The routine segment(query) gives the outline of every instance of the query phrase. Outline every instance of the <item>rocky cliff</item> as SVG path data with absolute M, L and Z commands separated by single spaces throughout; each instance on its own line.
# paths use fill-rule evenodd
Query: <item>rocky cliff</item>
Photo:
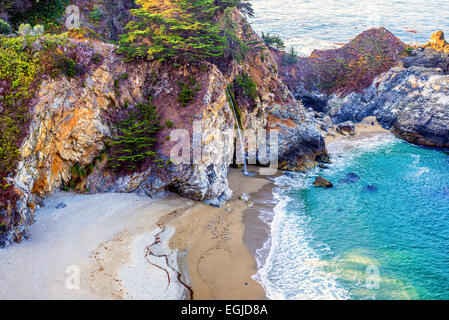
M 70 191 L 85 193 L 112 192 L 134 192 L 150 196 L 162 195 L 167 190 L 174 191 L 185 197 L 206 202 L 212 205 L 220 205 L 231 197 L 227 179 L 228 168 L 235 157 L 235 135 L 226 141 L 218 133 L 235 130 L 237 120 L 245 131 L 279 130 L 279 168 L 287 170 L 305 170 L 314 166 L 326 152 L 323 137 L 300 103 L 278 77 L 276 60 L 249 26 L 246 19 L 235 9 L 229 16 L 236 25 L 238 37 L 246 42 L 257 43 L 257 48 L 240 61 L 230 57 L 217 64 L 207 62 L 182 65 L 152 61 L 140 60 L 130 63 L 124 62 L 114 45 L 87 38 L 77 33 L 69 33 L 67 38 L 57 44 L 53 51 L 73 59 L 75 76 L 43 74 L 30 105 L 29 128 L 23 128 L 27 133 L 20 145 L 20 160 L 8 179 L 17 197 L 1 210 L 0 245 L 6 245 L 29 236 L 27 228 L 33 221 L 34 212 L 41 198 L 63 188 Z M 145 101 L 149 96 L 157 107 L 163 129 L 158 131 L 156 151 L 161 162 L 146 162 L 133 172 L 116 172 L 107 166 L 108 142 L 115 132 L 114 119 L 118 114 L 140 102 Z M 191 135 L 196 124 L 201 126 L 200 148 L 202 155 L 200 161 L 176 164 L 171 161 L 171 151 L 180 142 L 170 139 L 174 129 L 182 129 L 189 133 L 191 145 L 188 150 L 192 160 L 193 141 Z M 226 91 L 241 75 L 247 75 L 255 83 L 256 93 L 250 97 L 239 93 L 237 87 L 233 92 L 238 109 L 238 120 L 233 114 Z M 192 78 L 196 89 L 194 97 L 186 104 L 178 97 Z M 45 36 L 33 40 L 32 49 L 37 52 L 45 46 Z
M 334 123 L 341 123 L 349 120 L 357 122 L 368 116 L 376 116 L 379 122 L 397 136 L 409 142 L 430 147 L 449 148 L 449 90 L 449 57 L 447 51 L 448 46 L 441 31 L 434 33 L 430 42 L 422 47 L 408 47 L 384 28 L 367 30 L 341 49 L 314 52 L 310 58 L 300 58 L 297 63 L 284 65 L 281 69 L 281 75 L 297 98 L 303 100 L 307 107 L 314 110 L 318 121 L 325 130 L 328 125 L 322 120 L 326 116 L 330 116 Z M 283 53 L 276 52 L 278 61 L 282 61 Z

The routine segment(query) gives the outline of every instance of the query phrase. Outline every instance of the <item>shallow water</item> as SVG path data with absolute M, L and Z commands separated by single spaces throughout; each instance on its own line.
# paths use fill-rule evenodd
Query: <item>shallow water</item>
M 286 40 L 287 46 L 294 46 L 301 55 L 309 55 L 313 49 L 326 49 L 338 47 L 342 43 L 346 43 L 364 30 L 373 27 L 385 27 L 406 43 L 427 43 L 433 31 L 440 30 L 449 32 L 448 5 L 446 0 L 336 0 L 251 0 L 257 16 L 250 20 L 257 33 L 268 32 L 279 35 Z
M 449 156 L 443 152 L 421 148 L 401 141 L 389 135 L 386 135 L 357 142 L 333 143 L 329 148 L 335 162 L 326 170 L 321 169 L 304 175 L 295 174 L 278 178 L 278 184 L 288 188 L 277 191 L 279 201 L 272 227 L 273 246 L 266 264 L 258 275 L 271 299 L 449 299 Z M 318 174 L 335 183 L 333 189 L 313 188 L 312 183 Z

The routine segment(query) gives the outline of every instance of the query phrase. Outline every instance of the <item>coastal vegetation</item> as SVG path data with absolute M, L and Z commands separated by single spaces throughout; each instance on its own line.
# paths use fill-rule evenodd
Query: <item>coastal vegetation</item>
M 120 52 L 125 53 L 128 61 L 138 58 L 156 59 L 161 61 L 172 60 L 189 62 L 201 60 L 212 60 L 222 57 L 227 49 L 237 42 L 231 28 L 225 27 L 223 31 L 216 18 L 230 8 L 240 8 L 249 15 L 253 14 L 251 6 L 247 1 L 229 0 L 176 0 L 167 5 L 165 1 L 155 0 L 136 0 L 136 4 L 140 5 L 138 9 L 132 9 L 131 13 L 134 19 L 126 25 L 126 32 L 120 39 Z
M 272 47 L 279 50 L 284 49 L 285 49 L 285 44 L 281 37 L 277 35 L 272 35 L 269 33 L 265 34 L 263 31 L 261 36 L 266 46 Z
M 65 55 L 62 51 L 56 48 L 65 43 L 65 38 L 61 36 L 46 36 L 40 38 L 40 50 L 35 49 L 37 37 L 0 37 L 0 44 L 0 172 L 0 184 L 1 194 L 0 205 L 2 209 L 9 204 L 14 206 L 13 186 L 6 180 L 15 169 L 20 157 L 20 146 L 27 133 L 30 119 L 30 109 L 34 95 L 39 87 L 40 80 L 44 74 L 56 77 L 62 74 L 68 77 L 74 76 L 78 71 L 77 63 Z
M 34 88 L 36 87 L 39 76 L 42 72 L 42 67 L 39 62 L 39 56 L 36 56 L 31 47 L 30 42 L 21 38 L 8 38 L 2 37 L 0 40 L 0 148 L 0 189 L 6 192 L 1 192 L 2 196 L 0 199 L 0 208 L 3 209 L 11 198 L 12 187 L 6 180 L 9 175 L 14 169 L 20 157 L 20 145 L 25 133 L 29 118 L 28 106 L 30 101 L 34 94 Z
M 12 28 L 11 27 L 7 22 L 0 18 L 0 34 L 8 34 L 12 32 Z
M 65 12 L 65 8 L 71 3 L 67 0 L 51 0 L 25 1 L 20 8 L 26 8 L 26 10 L 17 10 L 18 5 L 14 4 L 15 0 L 7 0 L 7 7 L 9 2 L 10 13 L 11 17 L 11 22 L 14 28 L 18 28 L 21 23 L 28 23 L 33 26 L 39 24 L 43 25 L 48 32 L 53 32 L 60 31 L 62 26 L 61 18 Z
M 116 122 L 114 127 L 116 132 L 110 141 L 108 142 L 109 148 L 108 166 L 116 171 L 134 171 L 149 158 L 156 162 L 161 162 L 154 148 L 157 141 L 155 135 L 161 129 L 159 117 L 155 106 L 152 102 L 152 98 L 149 98 L 148 102 L 144 103 L 139 103 L 133 107 L 125 111 Z
M 179 81 L 178 84 L 179 84 L 181 88 L 178 99 L 183 107 L 187 106 L 188 105 L 192 102 L 193 102 L 197 92 L 201 89 L 201 86 L 194 77 L 192 77 L 186 82 Z
M 257 98 L 257 86 L 254 82 L 251 76 L 246 73 L 242 73 L 237 76 L 234 81 L 234 87 L 239 95 L 249 98 L 253 103 L 256 98 Z
M 298 62 L 298 55 L 294 47 L 291 47 L 288 53 L 283 53 L 282 58 L 282 62 L 284 65 L 288 65 L 295 64 Z

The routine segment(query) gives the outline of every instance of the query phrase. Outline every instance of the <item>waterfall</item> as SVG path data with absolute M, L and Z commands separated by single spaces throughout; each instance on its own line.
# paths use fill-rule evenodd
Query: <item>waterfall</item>
M 241 154 L 242 156 L 244 169 L 243 172 L 244 175 L 248 175 L 248 173 L 246 159 L 244 146 L 242 132 L 238 119 L 237 114 L 233 100 L 229 90 L 229 88 L 227 88 L 226 91 L 234 113 L 236 123 L 237 123 L 238 134 L 240 143 Z

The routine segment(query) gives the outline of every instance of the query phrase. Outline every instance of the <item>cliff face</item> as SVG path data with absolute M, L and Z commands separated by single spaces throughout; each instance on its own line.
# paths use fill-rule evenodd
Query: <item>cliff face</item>
M 76 52 L 77 65 L 83 70 L 82 75 L 73 78 L 44 76 L 34 98 L 29 132 L 20 149 L 22 157 L 11 180 L 20 196 L 14 210 L 20 218 L 3 225 L 0 234 L 0 245 L 6 245 L 28 236 L 27 227 L 32 223 L 35 208 L 39 206 L 39 199 L 63 187 L 84 193 L 113 192 L 134 192 L 151 196 L 158 196 L 169 190 L 174 191 L 185 197 L 206 202 L 212 205 L 220 205 L 231 197 L 227 179 L 228 169 L 235 155 L 235 118 L 225 90 L 243 73 L 250 75 L 256 85 L 256 95 L 250 99 L 236 94 L 240 121 L 245 131 L 279 130 L 279 168 L 287 170 L 303 170 L 313 167 L 319 157 L 326 154 L 324 139 L 304 109 L 278 77 L 276 60 L 262 43 L 259 51 L 253 52 L 242 61 L 229 58 L 218 66 L 210 63 L 191 64 L 182 66 L 141 60 L 133 63 L 125 63 L 117 53 L 115 46 L 90 39 L 68 39 L 66 44 L 56 49 L 62 52 Z M 145 100 L 150 96 L 157 107 L 163 129 L 158 132 L 156 149 L 164 165 L 148 162 L 134 172 L 116 173 L 107 167 L 107 144 L 114 131 L 113 117 L 123 109 Z M 200 150 L 203 155 L 198 161 L 178 164 L 169 162 L 173 148 L 179 145 L 179 141 L 172 141 L 173 130 L 180 129 L 190 134 L 188 150 L 192 159 L 194 125 L 201 128 Z M 237 23 L 239 37 L 261 42 L 259 38 L 248 26 L 245 20 L 236 9 L 232 14 L 232 19 Z M 181 104 L 179 96 L 184 84 L 194 78 L 197 89 L 193 100 L 186 105 Z M 89 168 L 87 174 L 74 180 L 75 168 Z M 228 139 L 219 134 L 229 131 L 234 134 Z M 9 212 L 0 212 L 6 216 Z
M 297 98 L 303 100 L 309 108 L 313 109 L 321 127 L 326 128 L 324 116 L 330 116 L 334 123 L 341 123 L 349 120 L 357 122 L 368 116 L 376 116 L 378 121 L 386 128 L 391 129 L 396 136 L 409 142 L 420 145 L 441 148 L 449 148 L 449 110 L 447 106 L 449 102 L 448 84 L 449 80 L 449 58 L 443 32 L 434 33 L 430 42 L 422 47 L 406 50 L 406 46 L 387 30 L 381 28 L 368 30 L 340 49 L 314 52 L 310 58 L 301 58 L 296 64 L 284 65 L 280 70 L 281 75 Z M 280 62 L 285 54 L 277 53 Z

